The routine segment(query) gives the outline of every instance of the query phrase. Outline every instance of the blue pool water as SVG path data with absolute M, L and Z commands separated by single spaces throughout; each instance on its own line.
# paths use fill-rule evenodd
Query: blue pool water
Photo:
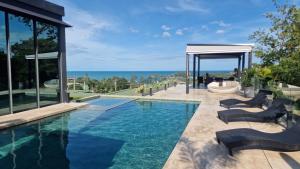
M 157 169 L 162 168 L 167 159 L 187 124 L 198 106 L 198 104 L 194 103 L 163 101 L 145 101 L 143 100 L 131 101 L 124 99 L 98 99 L 89 102 L 90 106 L 75 111 L 14 128 L 8 130 L 0 131 L 0 169 L 102 169 L 106 168 L 121 169 L 127 169 L 144 168 Z M 107 110 L 103 108 L 112 105 L 119 105 L 118 107 Z

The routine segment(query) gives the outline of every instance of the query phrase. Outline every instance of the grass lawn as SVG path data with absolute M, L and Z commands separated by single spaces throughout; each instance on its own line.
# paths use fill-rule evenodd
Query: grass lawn
M 135 88 L 133 89 L 128 89 L 122 90 L 115 92 L 109 93 L 109 95 L 114 95 L 129 96 L 137 96 L 141 94 L 136 93 L 136 89 Z
M 87 97 L 98 95 L 100 94 L 96 93 L 91 93 L 77 90 L 73 91 L 74 90 L 69 90 L 70 94 L 71 101 L 72 100 L 76 100 L 81 99 Z

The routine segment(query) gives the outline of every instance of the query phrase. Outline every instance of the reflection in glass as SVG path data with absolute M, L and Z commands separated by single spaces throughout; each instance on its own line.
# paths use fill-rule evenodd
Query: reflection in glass
M 17 112 L 29 109 L 36 108 L 37 106 L 36 91 L 35 64 L 35 60 L 26 58 L 26 56 L 34 54 L 33 29 L 33 25 L 32 20 L 24 17 L 15 15 L 9 14 L 10 35 L 11 51 L 12 87 L 13 91 L 12 90 L 13 98 L 13 111 Z
M 6 46 L 5 26 L 5 19 L 4 12 L 0 11 L 0 115 L 8 114 L 9 112 L 9 101 L 8 82 L 7 61 Z
M 40 98 L 40 105 L 43 106 L 59 103 L 59 80 L 58 57 L 58 30 L 56 26 L 55 26 L 40 22 L 37 22 L 37 29 L 38 51 L 39 66 Z

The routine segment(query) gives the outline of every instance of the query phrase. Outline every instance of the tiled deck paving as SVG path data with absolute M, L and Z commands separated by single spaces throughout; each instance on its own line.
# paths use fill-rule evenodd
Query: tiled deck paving
M 203 169 L 207 168 L 224 169 L 228 168 L 241 169 L 267 169 L 271 168 L 276 169 L 300 168 L 300 152 L 284 153 L 280 153 L 271 151 L 255 150 L 245 150 L 237 152 L 234 152 L 234 157 L 229 156 L 226 149 L 223 145 L 219 145 L 215 139 L 215 132 L 221 130 L 245 127 L 247 127 L 267 132 L 277 132 L 282 131 L 283 128 L 275 124 L 270 124 L 246 122 L 238 122 L 226 124 L 221 121 L 216 117 L 218 110 L 223 110 L 225 109 L 219 106 L 219 100 L 233 97 L 243 99 L 237 95 L 226 94 L 224 95 L 210 93 L 203 89 L 192 89 L 189 95 L 185 95 L 185 86 L 178 86 L 178 87 L 157 93 L 152 98 L 187 100 L 198 100 L 202 102 L 184 132 L 180 140 L 177 144 L 165 165 L 163 169 Z M 247 109 L 253 111 L 259 111 L 259 109 L 254 109 Z
M 56 115 L 62 113 L 74 110 L 84 106 L 88 104 L 86 103 L 60 103 L 62 104 L 58 104 L 45 107 L 39 109 L 35 109 L 22 112 L 19 113 L 6 115 L 0 116 L 0 129 L 4 129 L 10 127 L 23 124 L 29 122 Z

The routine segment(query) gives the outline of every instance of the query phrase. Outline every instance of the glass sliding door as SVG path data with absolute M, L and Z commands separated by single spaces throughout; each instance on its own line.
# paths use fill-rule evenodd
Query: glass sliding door
M 7 61 L 6 42 L 6 37 L 5 20 L 5 16 L 3 11 L 0 11 L 0 116 L 5 114 L 9 114 L 9 100 L 8 81 L 8 72 Z
M 37 31 L 38 53 L 39 70 L 40 102 L 40 107 L 44 106 L 58 103 L 60 100 L 60 96 L 59 94 L 60 90 L 59 84 L 59 80 L 58 51 L 58 28 L 52 25 L 40 22 L 36 22 L 37 24 Z
M 26 17 L 9 14 L 9 31 L 10 35 L 11 55 L 11 64 L 12 82 L 12 86 L 13 92 L 12 90 L 13 104 L 13 112 L 17 112 L 22 111 L 29 109 L 36 108 L 37 106 L 36 86 L 35 65 L 34 50 L 33 27 L 33 21 Z

